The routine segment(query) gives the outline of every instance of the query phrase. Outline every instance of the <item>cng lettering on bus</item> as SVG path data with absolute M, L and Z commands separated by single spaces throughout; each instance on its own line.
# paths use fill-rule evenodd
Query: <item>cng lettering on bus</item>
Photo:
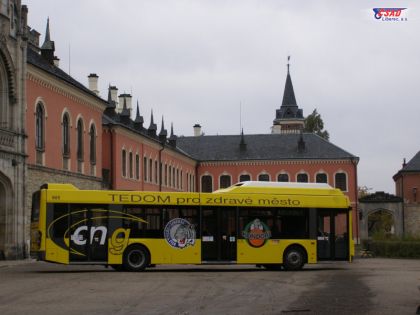
M 103 226 L 91 226 L 88 234 L 90 239 L 90 244 L 93 244 L 94 236 L 95 238 L 95 233 L 99 234 L 100 239 L 99 243 L 100 245 L 104 245 L 106 240 L 107 232 L 107 227 Z M 83 225 L 78 227 L 71 236 L 71 240 L 77 245 L 81 246 L 86 245 L 87 240 L 83 234 L 81 233 L 84 231 L 88 231 L 88 227 L 87 225 Z M 97 233 L 95 232 L 99 232 L 101 233 Z M 96 239 L 99 240 L 99 238 Z
M 89 228 L 86 224 L 78 227 L 71 236 L 73 243 L 77 245 L 82 246 L 86 245 L 87 239 L 83 232 L 88 232 L 89 240 L 89 244 L 93 244 L 95 239 L 100 245 L 105 245 L 107 237 L 108 230 L 106 226 L 93 226 Z M 118 228 L 113 233 L 110 240 L 110 250 L 112 254 L 116 255 L 121 254 L 124 249 L 128 243 L 130 233 L 130 229 Z

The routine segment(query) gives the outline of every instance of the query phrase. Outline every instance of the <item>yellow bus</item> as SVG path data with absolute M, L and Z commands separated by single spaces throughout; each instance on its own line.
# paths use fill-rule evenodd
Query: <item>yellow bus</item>
M 351 261 L 354 254 L 354 244 L 352 238 L 352 216 L 349 200 L 341 191 L 324 184 L 283 183 L 267 182 L 243 182 L 212 193 L 80 190 L 69 184 L 45 184 L 33 196 L 31 222 L 31 254 L 39 260 L 65 264 L 100 264 L 130 271 L 139 271 L 158 264 L 253 264 L 272 269 L 300 270 L 305 263 L 314 264 L 322 260 L 338 260 Z

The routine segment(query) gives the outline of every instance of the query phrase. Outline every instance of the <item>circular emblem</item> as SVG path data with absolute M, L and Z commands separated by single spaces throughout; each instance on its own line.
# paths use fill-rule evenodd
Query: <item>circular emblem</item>
M 182 249 L 189 246 L 193 246 L 195 244 L 196 234 L 194 225 L 190 224 L 187 220 L 180 218 L 176 218 L 169 221 L 166 225 L 164 229 L 164 236 L 169 245 L 173 247 Z
M 256 248 L 261 247 L 262 247 L 271 236 L 271 233 L 267 225 L 259 220 L 260 219 L 255 219 L 246 225 L 242 234 L 245 239 L 247 239 L 249 245 Z

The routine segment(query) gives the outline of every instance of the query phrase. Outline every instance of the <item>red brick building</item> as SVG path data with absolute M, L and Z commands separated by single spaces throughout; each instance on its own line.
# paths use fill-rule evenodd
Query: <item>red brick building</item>
M 402 198 L 403 202 L 403 219 L 404 233 L 410 235 L 420 235 L 420 198 L 419 194 L 420 184 L 420 150 L 408 163 L 404 162 L 401 169 L 393 176 L 395 183 L 396 195 Z

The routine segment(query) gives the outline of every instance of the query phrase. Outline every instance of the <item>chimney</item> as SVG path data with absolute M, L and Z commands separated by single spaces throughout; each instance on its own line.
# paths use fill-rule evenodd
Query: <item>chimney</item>
M 119 106 L 117 106 L 118 110 L 116 111 L 121 112 L 122 110 L 122 105 L 124 104 L 124 100 L 126 103 L 126 107 L 129 111 L 131 116 L 132 102 L 132 97 L 130 94 L 122 93 L 124 94 L 120 94 L 118 98 L 119 98 Z
M 59 67 L 59 65 L 60 59 L 56 56 L 54 56 L 53 60 L 54 66 Z
M 405 159 L 404 157 L 402 166 L 403 168 L 406 167 L 407 163 L 406 165 L 406 158 Z
M 115 102 L 116 108 L 118 103 L 117 97 L 118 93 L 118 88 L 115 86 L 110 86 L 109 88 L 110 92 L 110 96 L 112 101 Z
M 131 94 L 125 94 L 126 104 L 128 110 L 129 110 L 131 116 L 132 108 L 132 98 Z
M 94 73 L 90 73 L 88 77 L 88 81 L 89 89 L 97 95 L 99 95 L 98 84 L 98 76 Z
M 201 135 L 201 126 L 199 124 L 195 124 L 193 127 L 194 131 L 194 136 L 197 137 Z

